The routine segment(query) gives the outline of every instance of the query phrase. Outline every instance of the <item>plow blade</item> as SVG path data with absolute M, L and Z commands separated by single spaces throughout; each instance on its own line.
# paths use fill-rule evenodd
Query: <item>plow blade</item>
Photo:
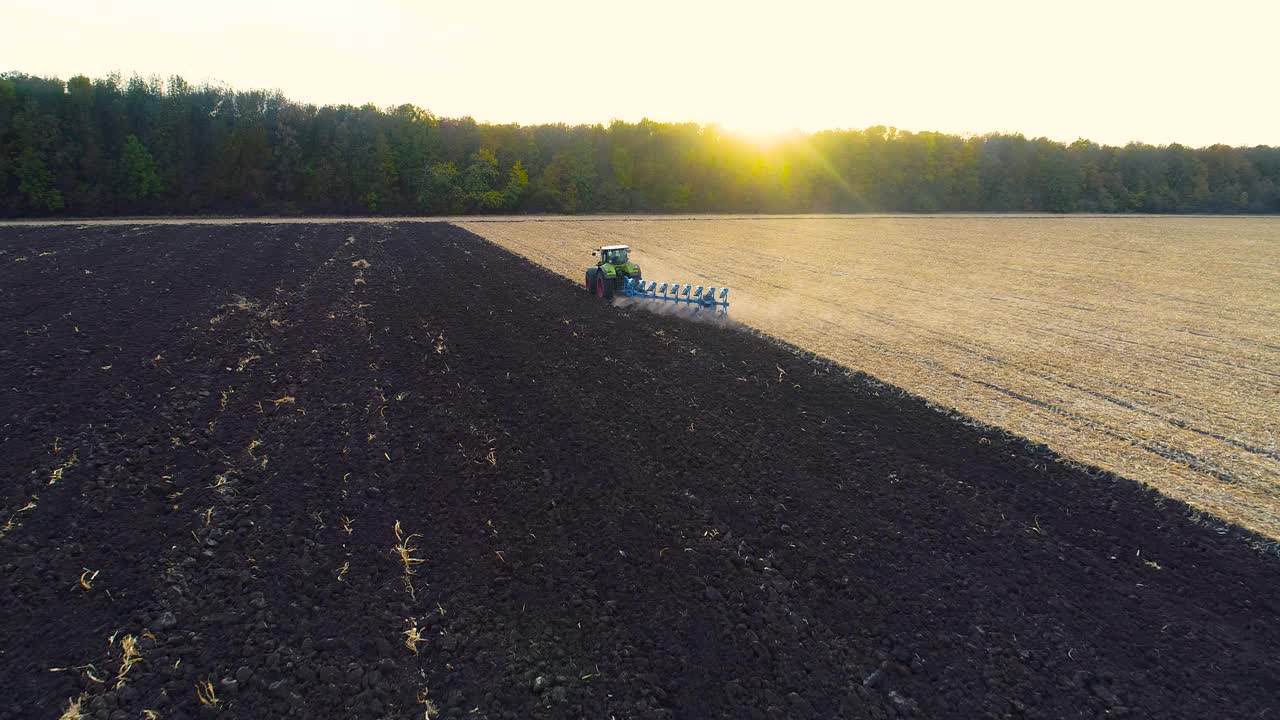
M 707 287 L 684 284 L 639 280 L 628 278 L 624 281 L 623 294 L 628 297 L 640 298 L 688 306 L 695 312 L 707 311 L 720 315 L 726 314 L 729 306 L 727 298 L 728 288 Z

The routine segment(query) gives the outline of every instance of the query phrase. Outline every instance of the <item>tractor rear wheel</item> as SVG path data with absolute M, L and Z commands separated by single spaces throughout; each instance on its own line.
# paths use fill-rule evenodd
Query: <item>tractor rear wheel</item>
M 603 277 L 597 273 L 596 282 L 596 293 L 599 298 L 604 299 L 610 299 L 613 295 L 612 281 L 607 276 Z

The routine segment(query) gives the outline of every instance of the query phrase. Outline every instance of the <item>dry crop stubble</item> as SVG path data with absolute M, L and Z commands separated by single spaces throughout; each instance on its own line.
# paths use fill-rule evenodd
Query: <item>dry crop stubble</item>
M 456 223 L 579 283 L 591 248 L 605 242 L 630 244 L 648 279 L 731 287 L 732 316 L 777 337 L 981 420 L 1049 445 L 1066 457 L 1148 483 L 1165 493 L 1272 538 L 1280 538 L 1280 222 L 1271 218 L 994 216 L 990 217 L 854 217 L 609 220 L 596 219 Z

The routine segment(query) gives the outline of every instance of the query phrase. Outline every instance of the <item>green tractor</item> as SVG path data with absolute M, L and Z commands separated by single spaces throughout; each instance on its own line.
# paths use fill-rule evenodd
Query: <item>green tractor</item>
M 587 269 L 585 286 L 587 291 L 595 294 L 601 298 L 612 298 L 615 293 L 623 290 L 627 279 L 631 278 L 638 282 L 642 279 L 640 267 L 629 260 L 629 245 L 611 245 L 601 247 L 591 253 L 600 257 L 596 266 Z

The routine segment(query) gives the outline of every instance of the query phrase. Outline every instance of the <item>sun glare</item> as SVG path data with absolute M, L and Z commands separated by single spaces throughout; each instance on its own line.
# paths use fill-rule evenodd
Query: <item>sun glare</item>
M 754 146 L 761 149 L 772 149 L 796 138 L 801 135 L 800 130 L 785 130 L 774 128 L 757 127 L 753 128 L 748 127 L 739 129 L 732 125 L 726 125 L 725 129 L 734 136 L 749 143 Z
M 714 123 L 768 147 L 790 132 L 883 125 L 909 130 L 962 133 L 1015 132 L 1069 142 L 1081 137 L 1104 143 L 1276 145 L 1277 94 L 1257 91 L 1256 68 L 1271 67 L 1272 29 L 1280 24 L 1280 2 L 1219 0 L 1211 13 L 1185 2 L 1081 0 L 1066 6 L 997 0 L 879 3 L 802 0 L 765 4 L 707 0 L 652 0 L 641 14 L 589 0 L 496 3 L 483 12 L 471 5 L 371 0 L 356 7 L 334 0 L 224 1 L 215 13 L 156 0 L 109 4 L 85 0 L 18 0 L 5 13 L 12 27 L 57 28 L 57 32 L 17 33 L 6 39 L 4 69 L 42 75 L 102 77 L 113 71 L 221 82 L 237 88 L 278 88 L 295 100 L 316 104 L 418 105 L 440 116 L 499 123 L 605 124 L 610 120 Z M 1098 81 L 1161 56 L 1161 71 L 1133 84 Z M 1166 53 L 1177 46 L 1199 48 L 1195 53 Z M 1107 53 L 1083 52 L 1087 47 L 1108 47 Z

